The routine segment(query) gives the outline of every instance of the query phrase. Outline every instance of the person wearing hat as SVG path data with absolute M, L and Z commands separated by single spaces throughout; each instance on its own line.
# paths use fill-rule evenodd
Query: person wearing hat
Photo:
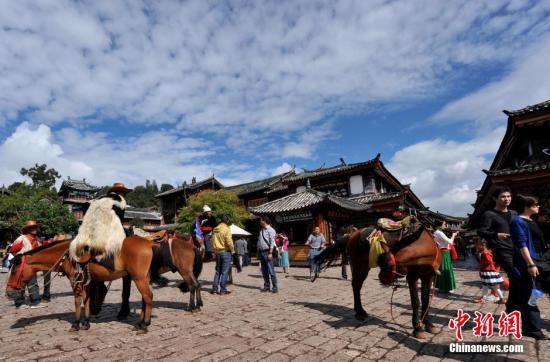
M 108 190 L 107 194 L 100 198 L 110 198 L 118 202 L 123 202 L 123 204 L 126 204 L 125 195 L 130 192 L 134 190 L 132 189 L 126 188 L 122 182 L 115 182 L 112 187 Z M 124 219 L 125 210 L 115 205 L 113 209 L 120 220 L 122 224 Z
M 201 231 L 204 239 L 204 243 L 206 251 L 205 254 L 205 259 L 208 260 L 212 259 L 213 255 L 213 251 L 211 239 L 212 233 L 214 229 L 218 224 L 216 219 L 213 214 L 212 209 L 207 205 L 203 205 L 203 214 L 201 215 L 200 224 Z
M 18 255 L 23 254 L 38 247 L 38 231 L 40 226 L 35 220 L 27 220 L 22 229 L 22 234 L 15 240 L 10 249 L 10 253 Z M 33 308 L 43 307 L 40 304 L 40 295 L 36 275 L 34 275 L 26 287 L 28 289 L 30 300 L 30 307 Z M 25 289 L 22 289 L 20 293 L 15 300 L 15 306 L 17 309 L 26 307 L 25 300 Z

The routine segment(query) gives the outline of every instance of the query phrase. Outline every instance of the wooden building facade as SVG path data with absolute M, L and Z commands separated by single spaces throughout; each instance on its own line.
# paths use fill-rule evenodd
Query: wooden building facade
M 100 189 L 99 187 L 93 186 L 86 182 L 86 179 L 80 180 L 71 179 L 69 176 L 68 179 L 63 181 L 63 182 L 58 193 L 62 199 L 63 204 L 65 204 L 78 221 L 81 222 L 89 202 L 93 199 L 95 195 Z
M 194 177 L 189 185 L 185 181 L 182 186 L 158 194 L 154 197 L 160 199 L 162 223 L 167 224 L 175 223 L 176 216 L 179 209 L 187 205 L 187 198 L 205 190 L 218 190 L 225 187 L 213 176 L 198 182 Z
M 503 111 L 508 117 L 507 129 L 503 139 L 489 170 L 482 170 L 487 176 L 481 188 L 478 192 L 473 213 L 470 217 L 469 226 L 474 228 L 479 225 L 481 213 L 495 206 L 491 197 L 494 188 L 498 186 L 509 186 L 514 194 L 526 194 L 538 196 L 542 209 L 550 209 L 550 100 L 538 104 L 514 111 Z M 550 238 L 547 233 L 546 237 Z

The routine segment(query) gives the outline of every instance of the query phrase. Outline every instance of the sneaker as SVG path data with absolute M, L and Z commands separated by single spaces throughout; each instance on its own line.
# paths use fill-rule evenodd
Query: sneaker
M 263 288 L 259 290 L 262 292 L 268 292 L 271 290 L 268 288 Z
M 27 309 L 30 307 L 26 304 L 20 304 L 22 305 L 18 305 L 17 304 L 16 309 L 20 310 L 18 309 Z
M 278 289 L 274 289 L 273 288 L 272 293 L 278 293 Z
M 219 292 L 220 295 L 224 295 L 231 294 L 231 291 L 230 290 L 227 290 Z
M 45 305 L 38 303 L 40 304 L 32 305 L 31 304 L 30 309 L 34 309 L 45 308 Z
M 210 289 L 210 294 L 218 294 L 220 293 L 216 290 L 212 289 L 211 291 Z

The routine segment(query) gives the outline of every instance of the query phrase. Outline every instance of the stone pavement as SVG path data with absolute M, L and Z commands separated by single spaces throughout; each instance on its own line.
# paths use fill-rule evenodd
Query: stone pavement
M 350 282 L 339 278 L 340 268 L 332 268 L 313 284 L 307 280 L 308 272 L 307 268 L 293 268 L 291 278 L 278 273 L 280 288 L 279 294 L 261 293 L 262 280 L 257 266 L 249 266 L 240 274 L 234 273 L 235 284 L 231 286 L 232 294 L 224 296 L 210 295 L 207 291 L 213 276 L 213 263 L 205 264 L 202 276 L 204 307 L 201 312 L 192 314 L 183 310 L 188 301 L 188 293 L 184 297 L 174 285 L 181 279 L 175 274 L 164 274 L 172 281 L 168 287 L 154 290 L 154 304 L 152 324 L 147 335 L 138 335 L 130 329 L 137 321 L 141 305 L 137 290 L 132 290 L 132 314 L 129 320 L 121 322 L 116 320 L 120 299 L 121 281 L 113 282 L 101 315 L 93 319 L 90 331 L 68 332 L 73 316 L 73 301 L 67 280 L 55 279 L 52 290 L 53 301 L 44 309 L 16 310 L 3 294 L 0 298 L 0 360 L 80 361 L 85 359 L 98 360 L 156 360 L 163 359 L 175 361 L 289 361 L 358 361 L 381 360 L 395 361 L 478 360 L 550 360 L 550 342 L 535 343 L 530 337 L 523 340 L 525 350 L 524 354 L 494 355 L 484 354 L 470 355 L 449 353 L 449 343 L 454 340 L 454 333 L 447 328 L 449 318 L 456 316 L 457 309 L 461 308 L 473 315 L 474 310 L 500 313 L 504 307 L 491 303 L 481 306 L 471 302 L 480 291 L 477 271 L 458 268 L 456 272 L 459 285 L 457 293 L 449 296 L 436 295 L 432 304 L 433 321 L 442 326 L 442 331 L 428 340 L 418 340 L 410 336 L 411 328 L 408 290 L 402 287 L 395 292 L 393 310 L 395 322 L 391 320 L 389 303 L 392 289 L 380 286 L 376 277 L 377 269 L 371 273 L 363 289 L 363 303 L 371 318 L 364 322 L 355 321 Z M 544 322 L 547 331 L 550 305 L 545 297 L 541 304 Z M 473 337 L 472 323 L 468 323 L 465 333 L 465 341 L 483 341 L 488 339 Z M 498 335 L 490 338 L 491 342 L 508 341 Z M 6 274 L 1 274 L 3 289 Z

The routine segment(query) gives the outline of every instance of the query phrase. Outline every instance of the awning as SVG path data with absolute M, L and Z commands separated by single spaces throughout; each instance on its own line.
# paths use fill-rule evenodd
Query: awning
M 252 234 L 245 230 L 231 223 L 230 228 L 232 235 L 237 235 L 248 236 L 252 235 Z

